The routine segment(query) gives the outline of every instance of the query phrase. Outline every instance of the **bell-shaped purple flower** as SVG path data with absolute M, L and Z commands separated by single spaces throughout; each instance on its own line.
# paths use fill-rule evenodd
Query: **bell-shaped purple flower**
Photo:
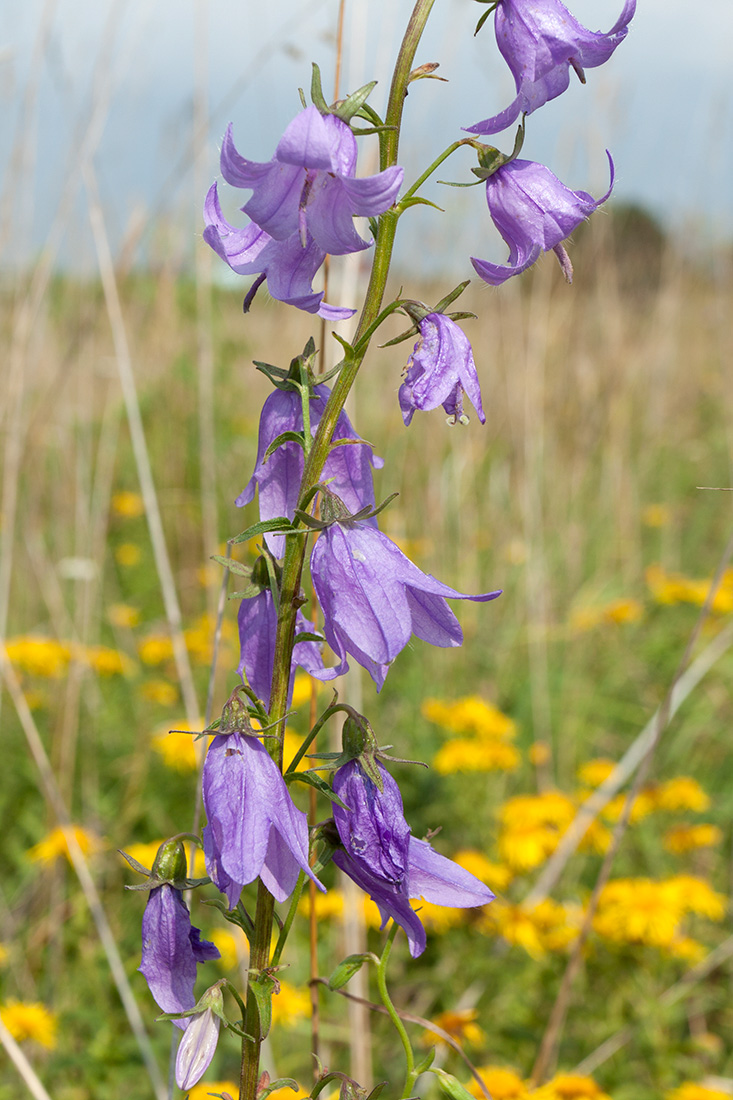
M 389 538 L 377 529 L 363 522 L 335 521 L 321 532 L 311 553 L 310 568 L 317 597 L 324 614 L 324 631 L 327 642 L 339 659 L 339 665 L 329 672 L 331 676 L 343 674 L 349 666 L 345 654 L 350 653 L 369 673 L 380 691 L 391 662 L 406 645 L 413 634 L 433 645 L 444 647 L 461 645 L 463 637 L 459 623 L 446 603 L 446 598 L 486 601 L 498 597 L 499 591 L 472 596 L 461 593 L 418 569 Z M 320 679 L 328 678 L 323 673 L 313 672 Z
M 239 154 L 234 145 L 231 124 L 226 133 L 221 152 L 221 172 L 230 185 L 253 190 L 253 195 L 242 208 L 255 224 L 276 240 L 283 241 L 297 233 L 304 248 L 309 235 L 323 252 L 339 255 L 361 250 L 369 246 L 356 232 L 353 225 L 353 216 L 371 217 L 381 214 L 394 204 L 403 178 L 403 170 L 395 166 L 361 180 L 354 177 L 357 155 L 356 139 L 349 125 L 333 114 L 321 115 L 316 106 L 308 106 L 288 125 L 271 161 L 264 163 L 248 161 Z
M 509 266 L 502 266 L 472 257 L 471 261 L 480 278 L 492 285 L 499 285 L 512 276 L 522 272 L 534 264 L 543 251 L 555 250 L 567 280 L 572 282 L 572 266 L 561 242 L 611 196 L 614 179 L 614 164 L 608 153 L 611 177 L 609 189 L 598 201 L 585 191 L 571 191 L 545 166 L 536 162 L 517 159 L 509 161 L 486 180 L 486 196 L 491 218 L 509 247 Z
M 274 663 L 277 617 L 271 591 L 265 587 L 257 596 L 242 599 L 238 615 L 240 643 L 240 659 L 237 672 L 246 675 L 248 684 L 268 710 Z M 290 693 L 291 699 L 295 668 L 300 667 L 310 674 L 324 671 L 324 664 L 318 643 L 313 641 L 300 641 L 295 644 L 292 655 Z M 296 634 L 314 632 L 313 624 L 307 621 L 302 612 L 298 610 L 296 620 Z
M 430 313 L 418 323 L 419 337 L 407 366 L 404 381 L 399 390 L 399 402 L 405 424 L 410 425 L 415 409 L 432 410 L 441 405 L 454 423 L 466 423 L 468 419 L 463 412 L 463 392 L 467 394 L 482 423 L 486 420 L 482 407 L 480 387 L 470 343 L 462 330 L 452 319 L 441 313 Z
M 349 809 L 334 804 L 333 815 L 341 842 L 353 860 L 371 874 L 388 883 L 401 884 L 407 872 L 410 828 L 404 817 L 402 799 L 397 783 L 380 763 L 376 762 L 382 782 L 382 791 L 367 773 L 357 759 L 352 759 L 338 769 L 333 777 L 333 791 Z
M 481 135 L 498 133 L 513 123 L 521 113 L 530 113 L 564 92 L 569 84 L 569 69 L 573 68 L 581 81 L 585 83 L 584 69 L 598 66 L 606 62 L 626 36 L 629 23 L 635 12 L 636 0 L 626 0 L 621 14 L 611 30 L 605 33 L 590 31 L 583 27 L 559 0 L 500 0 L 495 13 L 495 29 L 498 46 L 514 77 L 517 95 L 511 105 L 499 114 L 465 129 Z
M 140 970 L 146 978 L 151 994 L 163 1012 L 172 1013 L 193 1008 L 196 1002 L 193 991 L 198 963 L 221 957 L 218 949 L 210 942 L 201 940 L 199 929 L 191 925 L 190 915 L 180 892 L 169 884 L 165 883 L 150 891 L 142 923 L 142 960 Z M 182 1031 L 188 1027 L 189 1018 L 173 1021 Z
M 270 444 L 285 431 L 303 431 L 301 396 L 296 391 L 276 389 L 265 400 L 260 417 L 257 459 L 251 479 L 236 500 L 237 506 L 244 506 L 253 500 L 256 486 L 259 491 L 259 512 L 261 521 L 284 515 L 292 519 L 296 508 L 304 463 L 303 449 L 295 442 L 287 442 L 274 451 L 265 462 L 264 456 Z M 329 487 L 340 497 L 351 512 L 374 506 L 375 501 L 371 467 L 382 468 L 383 460 L 375 455 L 367 442 L 337 446 L 328 456 L 322 474 L 322 480 L 329 480 Z M 316 385 L 310 404 L 311 431 L 316 431 L 330 394 L 328 385 Z M 360 438 L 343 410 L 338 419 L 333 437 L 334 441 Z M 266 534 L 267 545 L 277 558 L 284 554 L 284 536 Z
M 292 892 L 301 869 L 323 890 L 309 866 L 309 841 L 306 815 L 294 806 L 280 771 L 266 750 L 256 737 L 237 732 L 215 736 L 208 750 L 203 770 L 203 796 L 208 822 L 203 832 L 207 871 L 216 885 L 227 897 L 230 909 L 236 906 L 242 887 L 259 877 L 278 902 L 284 901 Z
M 176 1084 L 184 1091 L 193 1087 L 207 1070 L 213 1058 L 217 1046 L 221 1021 L 219 1016 L 212 1011 L 210 1006 L 203 1011 L 188 1019 L 189 1025 L 179 1044 L 176 1059 Z
M 308 234 L 303 241 L 298 231 L 278 241 L 252 222 L 240 230 L 227 221 L 221 212 L 216 182 L 208 192 L 204 207 L 205 230 L 204 239 L 210 246 L 238 275 L 259 275 L 244 300 L 246 313 L 258 288 L 266 277 L 268 290 L 272 297 L 310 313 L 316 313 L 328 321 L 338 321 L 352 316 L 356 310 L 331 306 L 323 300 L 325 294 L 313 290 L 312 281 L 325 259 L 325 253 Z
M 495 895 L 488 887 L 462 867 L 438 853 L 427 842 L 409 837 L 407 872 L 400 885 L 379 876 L 344 851 L 338 850 L 333 854 L 333 862 L 371 897 L 379 908 L 383 924 L 390 918 L 403 927 L 407 935 L 411 955 L 415 958 L 425 950 L 426 935 L 418 914 L 410 904 L 410 899 L 422 899 L 434 905 L 458 908 L 482 906 L 492 901 Z

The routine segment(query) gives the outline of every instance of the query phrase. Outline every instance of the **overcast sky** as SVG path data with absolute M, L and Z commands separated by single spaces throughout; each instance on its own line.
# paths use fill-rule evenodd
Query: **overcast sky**
M 253 159 L 269 159 L 285 125 L 299 109 L 297 86 L 309 84 L 311 59 L 321 64 L 327 98 L 333 92 L 336 0 L 100 0 L 25 0 L 25 4 L 0 7 L 0 152 L 3 168 L 3 260 L 27 257 L 43 245 L 66 188 L 75 195 L 60 256 L 79 263 L 90 249 L 79 166 L 79 144 L 96 109 L 91 145 L 111 235 L 118 242 L 136 215 L 148 225 L 142 239 L 148 242 L 166 216 L 178 218 L 182 255 L 194 245 L 203 189 L 218 173 L 218 147 L 226 122 L 233 121 L 239 150 Z M 672 230 L 696 228 L 708 241 L 733 236 L 733 118 L 730 72 L 733 65 L 733 0 L 640 0 L 628 36 L 605 67 L 588 71 L 585 88 L 573 79 L 570 90 L 529 118 L 523 156 L 545 162 L 571 187 L 600 194 L 607 189 L 606 147 L 612 151 L 618 171 L 614 199 L 643 203 Z M 483 8 L 472 0 L 438 0 L 416 61 L 438 61 L 449 83 L 422 81 L 411 90 L 402 153 L 408 178 L 460 134 L 460 128 L 502 110 L 515 95 L 512 78 L 496 48 L 491 19 L 476 39 L 472 31 Z M 390 68 L 413 0 L 348 0 L 341 93 L 375 77 L 380 82 L 370 101 L 381 112 L 386 98 Z M 486 259 L 504 261 L 505 249 L 488 222 L 480 187 L 467 192 L 435 187 L 428 194 L 449 210 L 439 235 L 460 248 L 463 241 Z M 201 178 L 195 183 L 191 169 L 192 105 L 197 86 L 207 94 L 209 111 Z M 593 31 L 611 28 L 624 0 L 571 0 L 572 12 Z M 438 174 L 447 179 L 468 179 L 472 158 L 463 150 Z M 493 139 L 508 149 L 512 132 Z M 363 146 L 363 171 L 369 171 L 369 147 Z M 436 221 L 425 231 L 433 246 Z M 422 240 L 413 227 L 412 248 Z

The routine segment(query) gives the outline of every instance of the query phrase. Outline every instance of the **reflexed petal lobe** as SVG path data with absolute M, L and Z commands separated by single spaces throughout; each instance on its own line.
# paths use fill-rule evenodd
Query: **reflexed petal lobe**
M 425 841 L 410 837 L 409 856 L 410 898 L 419 898 L 436 905 L 459 908 L 485 905 L 494 899 L 495 895 L 485 884 L 455 862 L 439 854 Z

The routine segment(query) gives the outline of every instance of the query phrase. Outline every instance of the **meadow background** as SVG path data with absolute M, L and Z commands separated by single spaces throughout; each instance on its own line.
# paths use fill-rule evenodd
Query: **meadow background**
M 500 899 L 484 912 L 430 911 L 428 951 L 415 962 L 398 940 L 392 986 L 400 1009 L 437 1023 L 460 1041 L 498 1100 L 522 1099 L 621 802 L 614 796 L 538 905 L 542 873 L 582 802 L 609 774 L 665 701 L 719 565 L 725 570 L 689 657 L 700 675 L 663 731 L 599 905 L 551 1071 L 566 1074 L 533 1095 L 540 1100 L 696 1100 L 733 1095 L 731 729 L 733 570 L 723 557 L 731 529 L 731 457 L 733 248 L 722 237 L 709 247 L 630 202 L 617 201 L 573 237 L 576 283 L 567 288 L 550 258 L 496 292 L 472 284 L 460 302 L 479 316 L 467 324 L 481 378 L 488 424 L 450 430 L 437 412 L 403 426 L 395 398 L 410 345 L 373 351 L 357 383 L 351 418 L 386 462 L 375 481 L 378 500 L 399 490 L 381 525 L 422 567 L 464 591 L 505 590 L 492 605 L 457 607 L 467 637 L 462 650 L 434 650 L 417 641 L 398 658 L 378 699 L 354 677 L 344 689 L 395 753 L 433 766 L 394 766 L 415 835 L 440 828 L 435 845 L 485 878 Z M 4 768 L 0 792 L 0 1016 L 53 1100 L 143 1099 L 156 1094 L 118 989 L 130 988 L 164 1079 L 170 1043 L 138 968 L 143 897 L 122 889 L 137 880 L 116 851 L 122 848 L 148 863 L 145 846 L 197 825 L 194 810 L 202 743 L 168 730 L 200 729 L 237 682 L 236 602 L 221 600 L 222 570 L 209 559 L 253 519 L 232 505 L 254 466 L 258 414 L 268 390 L 252 359 L 286 366 L 310 337 L 328 344 L 310 318 L 260 297 L 246 319 L 241 312 L 242 288 L 213 281 L 211 262 L 192 227 L 213 166 L 173 209 L 147 213 L 145 250 L 134 233 L 115 239 L 115 213 L 100 196 L 93 159 L 82 157 L 67 177 L 72 201 L 32 261 L 4 269 L 0 283 L 0 320 L 5 348 L 0 608 Z M 374 1082 L 395 1074 L 398 1046 L 382 1020 L 322 993 L 321 1057 L 334 1068 L 353 1066 Z M 309 1086 L 307 919 L 302 916 L 276 1011 L 282 1025 L 268 1053 L 270 1067 Z M 323 976 L 359 936 L 378 949 L 373 919 L 336 880 L 319 920 Z M 431 229 L 429 263 L 421 264 L 412 246 L 400 255 L 392 286 L 433 303 L 447 290 L 433 259 L 444 252 L 452 267 L 451 232 Z M 91 268 L 59 263 L 57 245 L 80 212 Z M 237 1079 L 236 1049 L 223 1040 L 207 1085 Z M 244 943 L 224 934 L 218 976 L 247 966 Z M 28 1091 L 14 1063 L 0 1060 L 0 1099 L 12 1100 Z M 198 891 L 192 915 L 207 937 L 215 935 L 217 912 L 201 902 L 211 891 Z M 334 285 L 355 301 L 363 271 L 333 271 Z M 299 683 L 293 733 L 306 730 L 311 687 Z M 456 1052 L 439 1043 L 441 1063 L 468 1084 L 471 1075 Z M 77 828 L 71 846 L 57 828 L 69 820 Z

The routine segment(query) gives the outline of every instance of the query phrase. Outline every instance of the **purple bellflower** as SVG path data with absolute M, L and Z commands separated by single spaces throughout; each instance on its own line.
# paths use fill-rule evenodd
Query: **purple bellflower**
M 333 816 L 342 844 L 354 862 L 384 882 L 400 885 L 407 874 L 410 828 L 404 817 L 402 799 L 398 786 L 394 779 L 380 763 L 376 762 L 382 782 L 382 791 L 355 758 L 338 768 L 333 779 L 333 791 L 349 809 L 333 804 Z
M 203 831 L 204 849 L 208 873 L 221 892 L 226 895 L 230 909 L 236 906 L 242 887 L 259 877 L 276 900 L 282 902 L 291 894 L 301 868 L 322 890 L 321 884 L 308 866 L 309 842 L 306 815 L 295 807 L 279 770 L 265 748 L 254 736 L 235 731 L 215 736 L 208 750 L 203 770 L 203 796 L 208 822 Z
M 369 672 L 380 691 L 391 662 L 406 645 L 413 634 L 433 645 L 445 647 L 461 645 L 463 637 L 459 623 L 446 603 L 446 598 L 486 601 L 498 597 L 499 591 L 472 596 L 459 592 L 418 569 L 387 536 L 374 527 L 347 519 L 337 519 L 321 531 L 312 552 L 310 562 L 311 575 L 318 600 L 324 614 L 326 640 L 339 659 L 339 664 L 326 675 L 317 671 L 312 674 L 321 680 L 342 674 L 348 669 L 347 652 Z M 325 517 L 330 496 L 324 496 L 321 515 Z
M 245 160 L 234 147 L 231 124 L 225 135 L 221 153 L 221 170 L 225 180 L 233 186 L 252 190 L 252 196 L 242 209 L 254 223 L 276 240 L 283 241 L 298 233 L 304 248 L 309 234 L 323 252 L 340 255 L 362 250 L 369 245 L 355 232 L 353 216 L 377 216 L 394 204 L 403 178 L 403 169 L 393 166 L 375 175 L 359 179 L 354 178 L 357 155 L 356 139 L 349 125 L 334 114 L 322 115 L 315 106 L 308 106 L 288 125 L 271 161 L 264 163 Z
M 259 594 L 242 600 L 239 608 L 238 619 L 241 658 L 237 669 L 240 674 L 245 674 L 249 685 L 268 710 L 274 663 L 277 617 L 271 591 L 264 587 Z M 313 641 L 299 641 L 294 646 L 291 667 L 290 698 L 292 698 L 293 679 L 296 666 L 311 674 L 324 671 L 324 664 L 318 643 Z M 296 634 L 314 632 L 314 626 L 306 620 L 302 612 L 298 609 L 296 621 Z
M 210 246 L 238 275 L 258 274 L 245 299 L 244 310 L 248 311 L 255 294 L 264 280 L 272 297 L 310 313 L 315 313 L 329 321 L 338 321 L 352 316 L 356 310 L 332 306 L 324 301 L 324 294 L 313 290 L 312 281 L 327 255 L 308 234 L 304 243 L 297 232 L 282 240 L 275 240 L 253 222 L 241 229 L 234 226 L 225 219 L 220 207 L 217 185 L 213 184 L 206 197 L 204 208 L 205 229 L 203 238 Z
M 464 390 L 474 406 L 481 422 L 485 422 L 478 379 L 471 346 L 463 331 L 451 318 L 439 313 L 431 313 L 418 323 L 419 337 L 407 366 L 404 381 L 399 390 L 399 402 L 405 424 L 410 425 L 415 409 L 430 410 L 442 405 L 452 422 L 468 423 L 468 418 L 463 411 L 463 396 Z
M 466 128 L 470 132 L 483 135 L 501 132 L 513 123 L 521 113 L 529 114 L 564 92 L 569 84 L 569 69 L 573 68 L 581 81 L 585 83 L 584 69 L 598 66 L 606 62 L 626 36 L 629 24 L 635 12 L 636 0 L 626 0 L 621 14 L 611 30 L 605 33 L 590 31 L 583 27 L 559 0 L 500 0 L 495 12 L 495 29 L 498 46 L 515 79 L 517 95 L 509 107 L 497 115 Z
M 210 1065 L 217 1047 L 221 1020 L 208 1007 L 205 1011 L 189 1019 L 189 1025 L 179 1045 L 176 1058 L 176 1082 L 179 1088 L 184 1091 L 191 1088 L 198 1082 Z
M 261 521 L 284 515 L 292 519 L 297 506 L 300 484 L 304 466 L 303 450 L 297 443 L 287 442 L 274 451 L 265 463 L 264 456 L 270 444 L 283 432 L 304 430 L 300 395 L 296 391 L 276 389 L 266 398 L 260 418 L 257 459 L 251 479 L 235 501 L 240 508 L 253 500 L 256 486 L 259 491 L 259 512 Z M 353 513 L 375 503 L 371 469 L 383 467 L 383 460 L 375 455 L 367 442 L 339 446 L 330 452 L 321 476 Z M 322 384 L 316 386 L 310 403 L 312 432 L 316 431 L 330 394 L 329 386 Z M 333 439 L 360 439 L 346 414 L 342 411 L 336 424 Z M 267 533 L 266 544 L 277 558 L 284 554 L 284 537 Z
M 418 913 L 411 906 L 410 899 L 422 899 L 434 905 L 458 908 L 483 906 L 492 901 L 495 895 L 487 886 L 459 865 L 436 852 L 429 843 L 409 836 L 407 872 L 399 885 L 371 872 L 363 860 L 358 861 L 345 851 L 338 850 L 332 855 L 335 864 L 375 901 L 382 917 L 382 928 L 390 917 L 405 930 L 412 957 L 417 957 L 425 950 L 426 935 Z
M 193 1008 L 196 1002 L 193 991 L 198 963 L 221 957 L 213 943 L 200 939 L 200 930 L 191 925 L 190 915 L 180 891 L 167 883 L 150 890 L 142 924 L 142 960 L 140 970 L 146 978 L 151 994 L 164 1013 L 173 1013 Z M 185 1031 L 190 1020 L 186 1018 L 173 1022 Z
M 501 266 L 472 257 L 471 262 L 481 278 L 491 285 L 499 285 L 534 264 L 543 251 L 555 250 L 567 281 L 572 282 L 572 265 L 561 242 L 609 198 L 613 187 L 614 167 L 612 157 L 607 152 L 611 176 L 609 190 L 598 201 L 585 191 L 571 191 L 545 166 L 536 162 L 514 159 L 505 164 L 486 180 L 486 196 L 491 218 L 509 247 L 509 266 Z

